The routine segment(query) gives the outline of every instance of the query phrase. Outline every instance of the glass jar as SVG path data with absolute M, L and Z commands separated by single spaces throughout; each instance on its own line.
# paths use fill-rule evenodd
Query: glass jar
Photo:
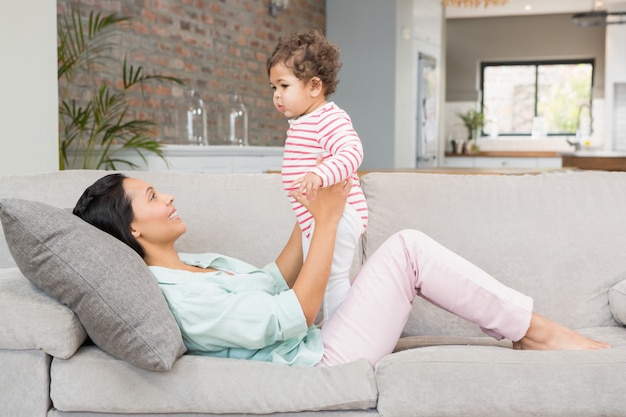
M 226 142 L 229 144 L 239 146 L 249 146 L 248 135 L 248 113 L 240 95 L 234 93 L 230 98 L 228 108 L 227 120 L 228 124 L 228 136 Z
M 192 144 L 201 146 L 209 144 L 208 139 L 208 132 L 206 108 L 204 102 L 194 89 L 190 88 L 186 88 L 183 92 L 183 96 L 177 110 L 177 135 L 180 139 L 180 143 Z

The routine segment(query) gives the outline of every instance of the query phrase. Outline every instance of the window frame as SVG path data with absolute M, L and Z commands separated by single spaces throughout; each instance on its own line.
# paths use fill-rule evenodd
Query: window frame
M 479 103 L 481 111 L 484 112 L 485 107 L 484 96 L 485 68 L 495 66 L 535 66 L 534 95 L 534 115 L 537 116 L 539 86 L 538 81 L 539 67 L 545 65 L 560 65 L 583 64 L 591 64 L 591 70 L 590 98 L 589 107 L 589 112 L 592 113 L 593 94 L 595 79 L 595 70 L 596 72 L 595 58 L 581 58 L 577 59 L 560 59 L 538 60 L 493 61 L 488 61 L 480 62 L 479 96 L 480 98 Z M 532 132 L 524 133 L 505 133 L 499 132 L 498 136 L 507 137 L 530 137 Z M 558 133 L 548 133 L 547 136 L 559 137 L 566 136 L 571 136 L 576 133 L 563 132 Z M 480 133 L 481 137 L 486 137 L 487 135 L 484 130 L 484 125 Z

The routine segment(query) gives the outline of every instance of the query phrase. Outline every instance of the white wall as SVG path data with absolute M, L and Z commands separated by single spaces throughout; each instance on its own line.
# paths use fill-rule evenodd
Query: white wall
M 397 111 L 395 97 L 396 75 L 396 51 L 395 47 L 397 35 L 396 12 L 398 0 L 391 1 L 369 0 L 326 0 L 326 33 L 329 40 L 340 47 L 343 65 L 339 74 L 340 80 L 337 91 L 331 98 L 349 114 L 364 146 L 364 159 L 361 169 L 393 168 L 395 157 L 395 116 Z
M 56 1 L 44 0 L 1 0 L 0 5 L 0 56 L 2 60 L 0 67 L 0 124 L 2 131 L 0 138 L 0 176 L 28 173 L 58 171 L 58 96 L 56 58 Z
M 413 34 L 413 0 L 396 0 L 396 20 L 394 28 L 395 36 L 395 57 L 394 68 L 395 72 L 394 101 L 393 150 L 393 165 L 385 168 L 414 168 L 416 163 L 416 157 L 417 77 L 417 52 L 414 47 Z M 384 80 L 378 80 L 384 84 Z
M 616 84 L 626 85 L 626 48 L 624 40 L 626 39 L 626 25 L 608 25 L 606 32 L 606 57 L 605 90 L 606 117 L 604 126 L 606 134 L 605 150 L 613 150 L 626 151 L 626 134 L 624 131 L 625 122 L 623 116 L 626 115 L 626 107 L 624 104 L 626 97 L 616 97 L 615 93 Z
M 440 63 L 442 7 L 438 0 L 326 0 L 327 37 L 341 48 L 342 69 L 339 75 L 341 80 L 336 93 L 332 98 L 341 107 L 349 113 L 363 143 L 365 156 L 361 169 L 415 168 L 416 162 L 417 72 L 418 51 L 435 56 Z M 418 20 L 423 13 L 430 10 L 434 13 L 423 15 L 428 29 Z M 433 38 L 429 39 L 430 32 L 434 32 Z M 439 15 L 439 20 L 431 21 Z

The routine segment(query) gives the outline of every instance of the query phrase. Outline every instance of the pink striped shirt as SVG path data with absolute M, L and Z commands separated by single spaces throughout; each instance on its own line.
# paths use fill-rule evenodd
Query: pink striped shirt
M 348 114 L 333 103 L 329 102 L 311 113 L 289 121 L 290 126 L 287 132 L 282 167 L 282 180 L 284 189 L 288 192 L 294 188 L 290 185 L 297 179 L 311 171 L 320 176 L 324 187 L 352 178 L 352 187 L 347 203 L 353 206 L 359 215 L 363 231 L 366 227 L 368 218 L 368 207 L 356 172 L 363 160 L 363 151 L 362 144 Z M 294 199 L 290 198 L 293 210 L 303 233 L 308 239 L 313 218 L 308 210 Z M 324 161 L 316 167 L 316 159 L 319 154 L 323 155 Z

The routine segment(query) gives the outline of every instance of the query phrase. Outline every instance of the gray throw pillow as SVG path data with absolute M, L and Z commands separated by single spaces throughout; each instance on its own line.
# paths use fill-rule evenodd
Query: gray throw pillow
M 614 319 L 619 323 L 626 326 L 626 279 L 614 285 L 610 290 L 609 288 L 609 301 L 610 309 Z
M 93 342 L 107 353 L 140 367 L 151 370 L 169 370 L 177 359 L 185 350 L 180 331 L 153 276 L 144 262 L 130 247 L 65 210 L 39 202 L 20 199 L 0 199 L 0 218 L 10 252 L 23 275 L 35 285 L 74 311 Z

